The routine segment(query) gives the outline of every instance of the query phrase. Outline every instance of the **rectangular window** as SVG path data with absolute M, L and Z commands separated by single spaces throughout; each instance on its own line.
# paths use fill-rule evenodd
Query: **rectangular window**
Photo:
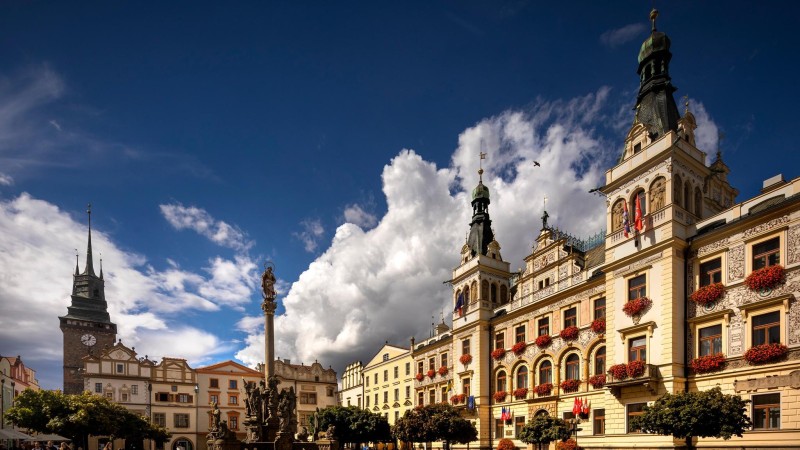
M 399 411 L 395 411 L 394 414 L 394 422 L 396 423 L 398 421 L 399 417 Z
M 329 397 L 333 397 L 334 395 L 334 388 L 332 387 L 327 387 L 326 390 L 326 395 Z
M 304 404 L 317 404 L 317 394 L 314 392 L 301 392 L 300 395 L 300 399 L 299 403 Z M 376 405 L 377 403 L 377 397 L 376 399 Z
M 389 377 L 388 376 L 388 370 L 384 370 L 383 375 L 384 382 L 388 382 Z
M 418 361 L 418 372 L 416 373 L 420 373 L 424 374 L 424 362 L 422 361 Z
M 432 405 L 436 403 L 436 391 L 434 390 L 430 390 L 429 393 L 429 405 Z
M 388 404 L 388 391 L 384 391 L 383 394 L 383 398 L 384 404 Z
M 215 378 L 211 378 L 209 381 L 209 388 L 216 389 L 220 388 L 219 387 L 219 380 Z
M 593 319 L 598 319 L 605 318 L 606 312 L 606 301 L 605 297 L 594 300 L 594 315 Z
M 214 394 L 211 394 L 210 397 L 210 403 L 215 403 L 219 404 L 219 399 L 218 395 Z
M 229 416 L 229 421 L 228 421 L 230 429 L 238 429 L 238 417 L 236 416 Z
M 406 386 L 405 389 L 405 398 L 410 398 L 410 386 Z
M 722 338 L 721 333 L 722 329 L 722 325 L 715 325 L 709 327 L 701 328 L 699 331 L 699 356 L 703 356 L 714 355 L 722 353 Z
M 178 390 L 178 386 L 176 385 L 172 385 L 171 387 L 171 391 L 173 392 L 177 392 Z
M 368 396 L 366 396 L 366 402 L 365 406 L 368 408 L 370 405 L 370 397 Z
M 124 392 L 122 393 L 121 394 L 121 401 L 126 402 L 127 402 L 129 398 L 129 394 Z
M 379 403 L 379 395 L 380 394 L 376 393 L 374 395 L 374 400 L 376 407 Z
M 132 385 L 131 386 L 131 394 L 134 395 L 138 395 L 138 385 L 134 384 Z
M 604 409 L 595 409 L 593 415 L 593 435 L 605 435 L 605 413 Z
M 517 438 L 520 436 L 522 429 L 525 425 L 525 416 L 517 416 L 513 419 L 515 419 L 514 424 L 515 426 L 514 437 Z
M 504 429 L 504 420 L 499 419 L 495 419 L 495 438 L 499 439 L 503 437 Z
M 462 340 L 462 354 L 470 354 L 470 341 L 469 339 L 466 339 Z
M 643 336 L 641 337 L 634 338 L 629 341 L 629 361 L 639 361 L 646 362 L 646 338 Z
M 526 332 L 525 327 L 524 325 L 520 325 L 515 328 L 515 343 L 526 342 Z
M 443 353 L 440 358 L 441 362 L 440 367 L 447 367 L 448 365 L 448 355 L 447 353 Z
M 238 396 L 232 395 L 230 396 L 229 397 L 229 404 L 233 405 L 237 405 L 238 403 Z
M 374 376 L 374 381 L 375 385 L 377 385 L 379 381 L 378 380 L 378 373 L 375 373 Z
M 397 402 L 399 401 L 399 389 L 395 388 L 397 389 L 394 389 L 394 401 Z
M 628 301 L 643 297 L 646 297 L 646 275 L 643 274 L 632 278 L 628 282 L 628 286 L 629 290 Z
M 777 343 L 781 343 L 780 334 L 780 311 L 774 311 L 769 313 L 755 316 L 753 316 L 752 323 L 752 344 L 753 346 L 765 344 Z
M 169 394 L 167 393 L 157 393 L 156 396 L 156 401 L 164 402 L 168 402 L 169 400 Z
M 420 406 L 424 405 L 424 394 L 421 390 L 418 394 L 418 405 Z
M 230 379 L 232 380 L 229 380 L 229 389 L 238 389 L 238 381 L 234 379 Z
M 504 337 L 504 332 L 497 332 L 495 336 L 495 349 L 503 349 L 505 348 Z
M 397 379 L 399 376 L 399 367 L 397 366 L 396 365 L 393 369 L 393 373 L 394 379 Z
M 444 403 L 447 401 L 447 396 L 448 388 L 446 387 L 442 387 L 441 390 L 441 402 Z
M 175 428 L 189 428 L 189 414 L 178 413 L 174 413 L 174 424 Z
M 779 254 L 780 250 L 780 241 L 779 236 L 754 245 L 752 248 L 753 258 L 752 270 L 757 270 L 762 268 L 779 264 L 780 260 Z
M 95 393 L 102 393 L 102 383 L 95 383 Z
M 627 433 L 638 433 L 641 431 L 639 429 L 632 427 L 631 423 L 634 418 L 640 416 L 644 413 L 644 408 L 646 405 L 646 403 L 636 403 L 632 404 L 628 404 L 626 409 L 627 413 Z
M 113 392 L 109 391 L 110 392 L 106 392 L 105 395 L 106 398 L 113 399 Z
M 538 320 L 538 336 L 548 335 L 550 334 L 549 329 L 549 317 L 545 317 Z
M 564 311 L 564 328 L 572 326 L 577 326 L 577 310 L 574 306 Z
M 188 394 L 178 394 L 178 398 L 177 402 L 180 403 L 188 403 L 190 402 Z
M 544 285 L 544 281 L 543 280 L 539 280 L 538 283 L 538 288 L 539 290 L 543 289 Z
M 120 363 L 117 363 L 116 366 L 116 372 L 119 373 L 123 373 L 124 371 L 124 364 Z
M 702 287 L 717 283 L 721 283 L 721 278 L 722 274 L 721 269 L 721 258 L 717 258 L 700 264 L 700 287 Z
M 430 357 L 428 361 L 428 370 L 436 370 L 435 363 L 435 357 Z
M 410 371 L 412 370 L 410 369 L 411 365 L 410 362 L 406 362 L 405 367 L 405 374 L 406 376 L 410 376 L 411 375 Z
M 368 375 L 366 378 L 365 376 L 365 387 L 369 387 L 370 383 Z
M 469 397 L 470 394 L 470 390 L 471 392 L 470 385 L 470 378 L 464 378 L 462 381 L 462 393 Z
M 772 393 L 774 394 L 756 395 L 752 395 L 753 415 L 753 429 L 780 429 L 780 393 Z
M 153 423 L 157 426 L 165 428 L 166 426 L 166 414 L 164 413 L 153 413 Z

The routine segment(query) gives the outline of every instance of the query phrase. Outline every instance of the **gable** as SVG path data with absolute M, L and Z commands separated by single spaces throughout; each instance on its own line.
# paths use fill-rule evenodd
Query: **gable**
M 395 346 L 389 344 L 385 344 L 381 349 L 366 365 L 363 370 L 365 370 L 370 367 L 377 365 L 383 362 L 385 358 L 384 355 L 388 355 L 388 360 L 407 355 L 411 352 L 407 349 Z

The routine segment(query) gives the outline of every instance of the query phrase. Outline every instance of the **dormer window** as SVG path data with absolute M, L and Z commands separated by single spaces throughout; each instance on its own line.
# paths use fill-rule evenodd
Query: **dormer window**
M 641 143 L 636 143 L 633 148 L 633 153 L 635 154 L 640 152 L 642 148 L 642 147 Z

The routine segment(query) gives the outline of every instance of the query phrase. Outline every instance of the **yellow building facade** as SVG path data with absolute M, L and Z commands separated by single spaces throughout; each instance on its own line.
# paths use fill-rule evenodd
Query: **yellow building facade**
M 364 396 L 364 407 L 373 412 L 383 415 L 391 425 L 408 410 L 413 407 L 414 382 L 412 364 L 413 360 L 409 349 L 392 345 L 386 343 L 378 352 L 362 369 Z

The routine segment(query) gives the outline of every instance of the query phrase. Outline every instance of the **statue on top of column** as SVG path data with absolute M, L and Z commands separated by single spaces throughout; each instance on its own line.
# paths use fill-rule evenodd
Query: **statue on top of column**
M 265 300 L 274 301 L 276 296 L 276 292 L 274 287 L 276 279 L 273 273 L 273 268 L 268 261 L 265 264 L 265 270 L 262 276 L 262 294 Z

